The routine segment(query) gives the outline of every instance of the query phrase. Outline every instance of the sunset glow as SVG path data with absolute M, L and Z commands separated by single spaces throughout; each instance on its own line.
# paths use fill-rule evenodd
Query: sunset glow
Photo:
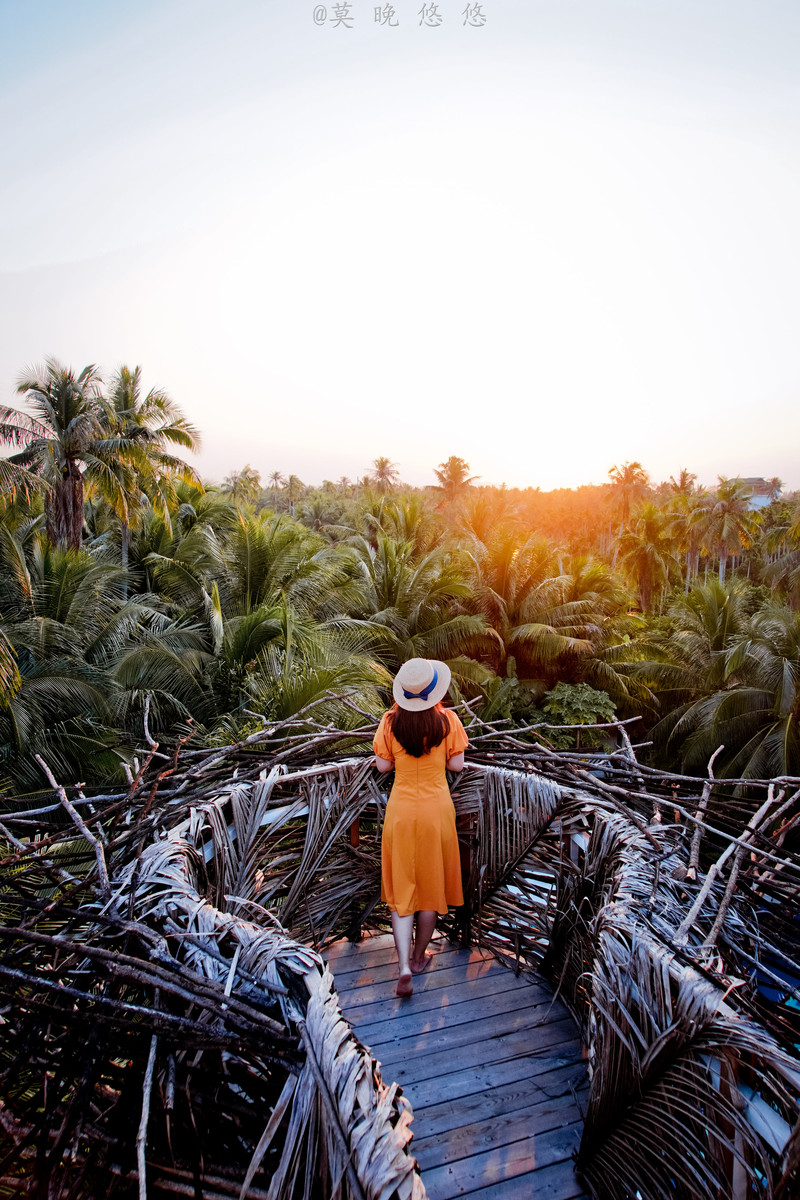
M 711 485 L 718 475 L 779 476 L 796 489 L 800 368 L 797 359 L 800 173 L 796 149 L 800 94 L 795 47 L 800 12 L 774 0 L 763 3 L 533 3 L 487 0 L 483 28 L 463 27 L 459 4 L 440 4 L 442 27 L 420 27 L 415 4 L 398 3 L 396 29 L 377 26 L 371 5 L 354 4 L 352 28 L 314 25 L 312 6 L 294 0 L 115 4 L 112 14 L 87 1 L 71 5 L 9 3 L 0 10 L 5 144 L 0 241 L 1 383 L 8 404 L 21 369 L 52 354 L 73 366 L 143 364 L 146 382 L 169 390 L 205 435 L 200 471 L 217 479 L 248 461 L 265 476 L 274 468 L 312 482 L 362 474 L 377 454 L 389 455 L 409 484 L 430 484 L 434 465 L 457 453 L 484 482 L 549 488 L 604 481 L 613 463 L 637 459 L 658 480 L 686 466 Z

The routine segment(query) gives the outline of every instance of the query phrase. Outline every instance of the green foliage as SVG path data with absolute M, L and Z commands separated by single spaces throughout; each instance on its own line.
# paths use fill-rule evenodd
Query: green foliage
M 272 471 L 262 491 L 259 471 L 249 465 L 230 474 L 221 488 L 207 488 L 173 450 L 198 446 L 198 433 L 163 391 L 142 392 L 140 370 L 121 367 L 106 389 L 92 366 L 76 373 L 51 360 L 19 385 L 30 411 L 0 410 L 0 436 L 14 451 L 0 468 L 0 774 L 9 787 L 39 787 L 43 778 L 33 755 L 40 751 L 63 782 L 105 779 L 141 747 L 145 705 L 151 734 L 166 746 L 193 723 L 197 737 L 215 742 L 254 731 L 251 709 L 272 720 L 308 711 L 341 724 L 358 720 L 343 697 L 376 714 L 387 699 L 387 684 L 401 662 L 413 656 L 442 658 L 452 666 L 454 696 L 482 697 L 484 719 L 578 725 L 638 712 L 648 715 L 659 761 L 701 773 L 719 743 L 718 770 L 743 773 L 799 771 L 796 685 L 800 666 L 800 508 L 795 497 L 776 500 L 760 517 L 749 510 L 749 491 L 740 480 L 720 480 L 715 493 L 702 490 L 689 470 L 654 488 L 637 461 L 611 469 L 609 486 L 552 492 L 477 487 L 465 461 L 452 455 L 436 469 L 440 488 L 398 490 L 398 471 L 389 457 L 374 459 L 372 476 L 307 488 L 296 475 Z
M 559 682 L 555 687 L 546 693 L 542 708 L 553 723 L 567 725 L 585 725 L 610 722 L 614 719 L 615 705 L 607 693 L 595 689 L 584 683 L 575 685 Z
M 648 644 L 653 656 L 632 668 L 647 676 L 666 713 L 652 731 L 657 762 L 676 764 L 688 772 L 704 774 L 712 754 L 722 747 L 715 763 L 715 774 L 733 777 L 769 777 L 800 772 L 800 738 L 798 733 L 800 664 L 800 615 L 771 599 L 764 599 L 763 590 L 738 581 L 724 585 L 714 579 L 707 587 L 696 587 L 669 609 L 670 629 L 652 635 Z
M 614 720 L 615 706 L 608 694 L 584 683 L 574 684 L 559 682 L 545 694 L 542 710 L 544 718 L 549 724 L 566 726 L 579 725 L 606 724 Z M 549 728 L 546 732 L 547 739 L 558 749 L 581 748 L 592 748 L 609 743 L 608 735 L 602 731 L 592 730 L 566 730 L 562 733 Z

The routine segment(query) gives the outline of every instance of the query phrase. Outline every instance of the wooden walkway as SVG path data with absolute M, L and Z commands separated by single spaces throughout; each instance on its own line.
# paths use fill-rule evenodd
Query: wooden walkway
M 400 1083 L 414 1110 L 412 1146 L 431 1200 L 443 1200 L 466 1195 L 482 1200 L 584 1200 L 585 1193 L 575 1175 L 571 1157 L 579 1142 L 587 1092 L 586 1069 L 576 1026 L 560 1001 L 553 1002 L 553 989 L 542 980 L 515 974 L 479 950 L 458 950 L 442 940 L 432 945 L 436 958 L 424 974 L 414 978 L 414 996 L 403 1001 L 395 998 L 396 958 L 391 935 L 366 937 L 359 945 L 337 942 L 325 954 L 334 974 L 344 1013 L 356 1032 L 381 1063 L 384 1081 Z

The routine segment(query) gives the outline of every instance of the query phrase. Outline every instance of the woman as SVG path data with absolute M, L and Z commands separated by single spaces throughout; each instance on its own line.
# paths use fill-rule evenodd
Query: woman
M 451 670 L 442 662 L 417 658 L 405 662 L 398 672 L 393 685 L 394 707 L 382 717 L 373 744 L 377 769 L 384 774 L 395 768 L 395 781 L 387 804 L 382 837 L 382 899 L 389 904 L 399 969 L 397 996 L 407 997 L 413 994 L 412 974 L 422 973 L 431 961 L 426 952 L 439 913 L 446 914 L 449 905 L 463 904 L 460 863 L 454 811 L 444 770 L 462 771 L 468 739 L 459 717 L 441 705 L 451 680 Z

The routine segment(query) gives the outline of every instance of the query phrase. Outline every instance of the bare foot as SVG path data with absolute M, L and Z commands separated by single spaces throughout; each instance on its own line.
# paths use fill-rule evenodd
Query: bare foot
M 413 993 L 413 985 L 410 971 L 400 974 L 396 988 L 396 996 L 403 998 L 410 997 Z
M 430 954 L 425 954 L 421 961 L 411 957 L 410 961 L 410 966 L 413 974 L 421 974 L 429 967 L 433 956 Z

